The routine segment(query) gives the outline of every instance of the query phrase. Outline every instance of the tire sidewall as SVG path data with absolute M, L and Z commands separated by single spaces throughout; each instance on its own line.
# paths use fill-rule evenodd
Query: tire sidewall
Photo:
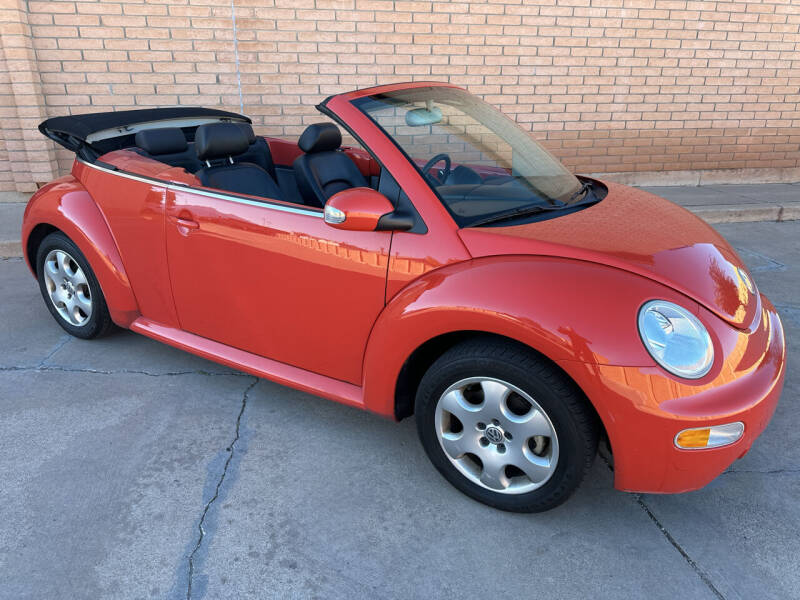
M 36 270 L 40 291 L 48 309 L 58 324 L 69 334 L 82 339 L 89 339 L 95 337 L 103 330 L 105 322 L 108 318 L 107 309 L 100 285 L 86 258 L 77 246 L 70 239 L 60 232 L 56 232 L 47 236 L 38 247 L 36 258 Z M 47 290 L 44 278 L 44 263 L 46 256 L 53 250 L 62 250 L 69 254 L 78 264 L 86 276 L 90 289 L 93 304 L 92 313 L 87 324 L 80 326 L 75 326 L 64 319 L 54 305 Z
M 553 389 L 514 364 L 487 358 L 478 359 L 465 357 L 451 361 L 436 362 L 423 378 L 418 391 L 416 411 L 418 432 L 426 452 L 436 468 L 452 484 L 464 493 L 485 504 L 505 510 L 517 512 L 536 512 L 549 509 L 561 503 L 582 480 L 585 457 L 585 444 L 574 417 L 564 402 Z M 530 492 L 519 494 L 504 494 L 491 491 L 470 481 L 452 464 L 442 448 L 436 433 L 435 414 L 438 401 L 446 389 L 456 382 L 471 377 L 482 377 L 498 379 L 507 382 L 528 393 L 540 406 L 552 423 L 559 442 L 559 457 L 556 470 L 544 485 Z

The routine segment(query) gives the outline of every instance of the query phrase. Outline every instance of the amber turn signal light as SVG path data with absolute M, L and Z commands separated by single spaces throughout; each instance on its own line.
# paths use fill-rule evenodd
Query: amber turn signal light
M 679 432 L 675 437 L 674 442 L 677 447 L 684 449 L 698 449 L 722 447 L 733 443 L 737 441 L 742 437 L 744 430 L 744 424 L 740 422 L 706 427 L 685 429 Z

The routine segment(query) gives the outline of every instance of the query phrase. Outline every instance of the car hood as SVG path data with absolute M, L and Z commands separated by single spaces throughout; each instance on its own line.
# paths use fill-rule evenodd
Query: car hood
M 466 228 L 459 231 L 462 240 L 473 257 L 519 254 L 561 257 L 592 262 L 626 270 L 665 284 L 698 302 L 736 327 L 747 328 L 761 308 L 758 293 L 750 293 L 738 269 L 747 270 L 734 250 L 713 228 L 688 211 L 664 199 L 644 191 L 608 182 L 608 194 L 601 202 L 580 211 L 557 218 L 515 226 Z M 620 293 L 609 289 L 606 293 Z

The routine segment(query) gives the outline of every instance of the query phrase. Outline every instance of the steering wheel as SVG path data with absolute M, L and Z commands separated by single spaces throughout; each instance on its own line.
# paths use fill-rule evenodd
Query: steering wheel
M 431 158 L 422 169 L 424 176 L 435 185 L 441 185 L 446 181 L 451 172 L 451 160 L 448 154 L 440 153 Z M 430 173 L 431 168 L 440 161 L 446 162 L 444 168 L 440 171 L 439 178 L 433 176 Z

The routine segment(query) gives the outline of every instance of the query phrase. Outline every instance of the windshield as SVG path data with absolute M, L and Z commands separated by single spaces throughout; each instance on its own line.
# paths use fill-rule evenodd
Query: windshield
M 495 215 L 562 206 L 566 207 L 582 199 L 582 183 L 554 157 L 513 121 L 483 101 L 461 89 L 446 87 L 426 87 L 401 90 L 373 95 L 355 100 L 354 104 L 377 123 L 415 163 L 460 226 L 487 223 Z

